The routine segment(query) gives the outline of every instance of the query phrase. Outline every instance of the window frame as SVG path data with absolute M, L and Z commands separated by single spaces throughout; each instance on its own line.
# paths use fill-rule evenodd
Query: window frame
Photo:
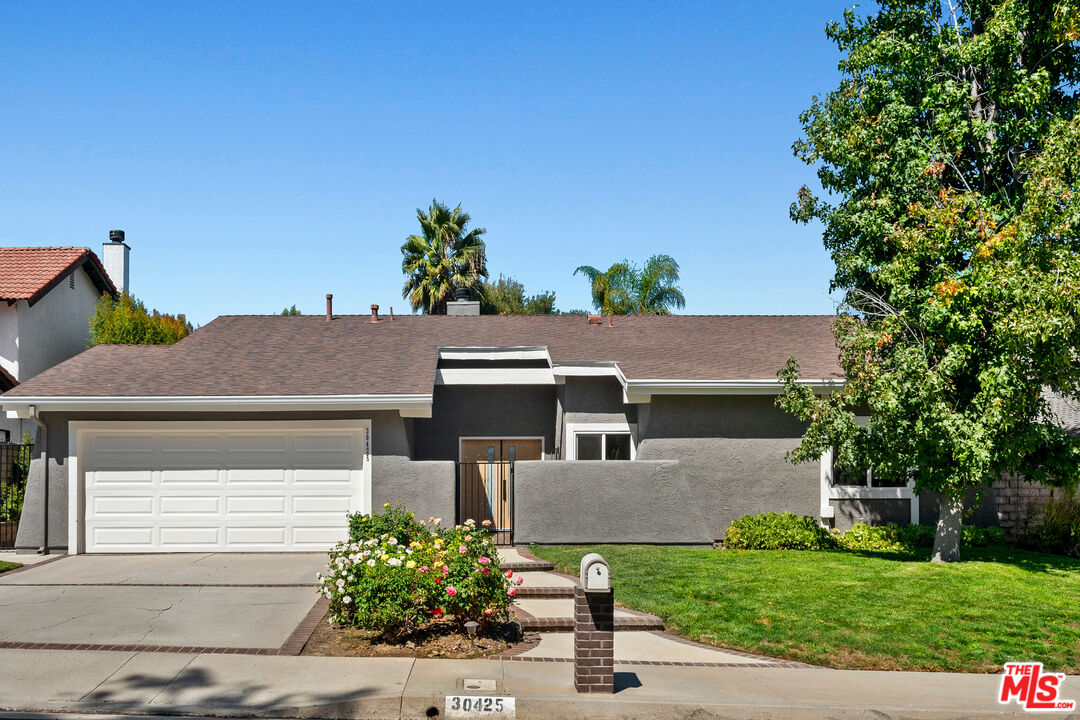
M 620 460 L 609 460 L 605 458 L 606 452 L 606 434 L 630 434 L 630 457 L 627 461 L 631 462 L 635 460 L 637 455 L 637 425 L 633 423 L 593 423 L 585 422 L 571 423 L 565 423 L 566 449 L 564 454 L 566 460 L 577 460 L 577 435 L 601 435 L 601 459 L 597 461 L 608 462 L 624 462 Z
M 878 500 L 889 499 L 908 500 L 910 511 L 909 522 L 915 525 L 919 524 L 919 496 L 914 493 L 914 479 L 910 479 L 905 486 L 877 487 L 871 486 L 872 470 L 866 470 L 865 485 L 833 485 L 835 451 L 831 447 L 821 454 L 820 463 L 820 518 L 825 519 L 835 518 L 835 509 L 829 502 L 833 500 Z M 865 426 L 869 418 L 860 416 L 855 419 L 859 424 Z

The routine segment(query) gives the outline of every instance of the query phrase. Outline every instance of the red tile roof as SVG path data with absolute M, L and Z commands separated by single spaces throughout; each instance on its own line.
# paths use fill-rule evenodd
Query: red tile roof
M 628 379 L 719 380 L 772 380 L 791 355 L 799 359 L 804 379 L 841 378 L 831 327 L 835 316 L 615 316 L 614 327 L 589 324 L 585 316 L 494 316 L 464 317 L 399 316 L 372 324 L 367 316 L 338 316 L 328 323 L 322 316 L 221 316 L 174 346 L 98 346 L 46 371 L 4 396 L 197 396 L 420 394 L 432 393 L 439 347 L 546 347 L 554 363 L 616 362 Z
M 32 304 L 38 300 L 70 272 L 83 264 L 87 265 L 87 271 L 98 290 L 115 294 L 116 290 L 96 254 L 87 248 L 67 247 L 25 247 L 21 248 L 0 248 L 0 300 L 27 300 Z

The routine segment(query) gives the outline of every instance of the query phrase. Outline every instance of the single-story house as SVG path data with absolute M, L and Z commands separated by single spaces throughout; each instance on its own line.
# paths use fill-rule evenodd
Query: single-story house
M 721 537 L 730 521 L 746 513 L 791 510 L 843 526 L 859 519 L 933 522 L 937 510 L 913 497 L 909 487 L 876 487 L 872 480 L 840 483 L 828 461 L 793 466 L 785 456 L 801 438 L 803 425 L 776 407 L 777 371 L 793 355 L 800 360 L 804 381 L 824 391 L 842 382 L 829 316 L 476 316 L 476 304 L 460 301 L 442 316 L 349 316 L 324 316 L 221 316 L 174 346 L 101 346 L 92 348 L 0 395 L 7 415 L 31 420 L 40 427 L 16 548 L 84 552 L 323 550 L 344 535 L 345 513 L 401 502 L 424 518 L 490 520 L 504 543 L 604 541 L 709 544 Z

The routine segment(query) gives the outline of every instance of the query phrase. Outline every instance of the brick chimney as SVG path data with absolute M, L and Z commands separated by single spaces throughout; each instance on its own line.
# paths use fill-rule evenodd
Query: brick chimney
M 101 260 L 108 275 L 119 293 L 130 292 L 129 275 L 129 255 L 130 249 L 125 242 L 125 232 L 121 230 L 109 230 L 109 242 L 103 244 Z

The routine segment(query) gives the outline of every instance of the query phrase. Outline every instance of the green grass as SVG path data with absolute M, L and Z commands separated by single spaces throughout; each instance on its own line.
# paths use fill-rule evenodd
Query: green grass
M 994 672 L 1006 661 L 1041 661 L 1050 670 L 1074 674 L 1080 672 L 1080 560 L 1001 547 L 963 549 L 965 562 L 947 565 L 926 563 L 926 557 L 867 552 L 745 551 L 643 546 L 533 547 L 533 552 L 576 576 L 582 554 L 599 551 L 611 565 L 616 600 L 626 607 L 658 615 L 678 635 L 719 646 L 837 668 Z
M 22 567 L 20 563 L 9 562 L 5 561 L 0 561 L 0 573 Z

